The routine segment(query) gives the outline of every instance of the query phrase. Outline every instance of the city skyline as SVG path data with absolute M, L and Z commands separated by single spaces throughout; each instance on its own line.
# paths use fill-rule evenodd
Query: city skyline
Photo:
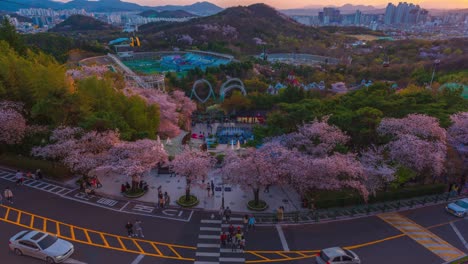
M 298 8 L 314 7 L 333 6 L 341 6 L 345 4 L 362 5 L 371 5 L 380 8 L 384 8 L 391 1 L 385 0 L 291 0 L 286 2 L 281 0 L 265 0 L 261 1 L 257 0 L 211 0 L 210 2 L 224 8 L 232 6 L 244 5 L 248 5 L 256 3 L 264 3 L 279 9 Z M 441 9 L 462 8 L 468 8 L 468 0 L 451 0 L 447 1 L 433 0 L 413 0 L 405 2 L 421 5 L 424 8 L 437 8 Z M 202 1 L 204 0 L 163 0 L 159 1 L 151 0 L 123 0 L 121 1 L 136 3 L 142 5 L 152 6 L 169 5 L 187 5 Z M 56 0 L 60 2 L 68 2 L 71 0 Z M 401 1 L 392 1 L 397 4 Z

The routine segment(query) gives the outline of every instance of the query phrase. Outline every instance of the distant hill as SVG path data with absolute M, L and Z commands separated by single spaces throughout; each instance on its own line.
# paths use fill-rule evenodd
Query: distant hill
M 167 11 L 182 10 L 201 16 L 207 16 L 215 14 L 220 12 L 224 9 L 220 7 L 209 2 L 197 2 L 191 5 L 181 6 L 174 5 L 158 6 L 151 9 L 154 9 L 160 11 L 169 10 Z
M 152 49 L 176 47 L 185 48 L 191 48 L 195 47 L 222 52 L 255 53 L 260 53 L 264 42 L 270 50 L 279 52 L 314 51 L 326 52 L 326 45 L 318 45 L 319 40 L 329 39 L 329 34 L 315 28 L 304 26 L 264 4 L 255 4 L 247 7 L 242 6 L 229 8 L 215 15 L 193 19 L 188 22 L 178 23 L 150 23 L 139 27 L 140 34 L 146 37 L 146 46 Z
M 65 3 L 51 0 L 20 0 L 2 1 L 0 0 L 0 10 L 9 11 L 16 11 L 22 8 L 35 8 L 68 9 L 84 9 L 89 12 L 107 12 L 130 11 L 142 11 L 150 9 L 161 11 L 170 11 L 181 10 L 198 15 L 203 16 L 211 15 L 222 11 L 223 9 L 209 2 L 198 2 L 191 5 L 181 6 L 177 5 L 157 6 L 155 7 L 141 6 L 135 3 L 126 2 L 119 0 L 73 0 Z
M 187 12 L 183 10 L 173 10 L 175 11 L 167 10 L 163 11 L 151 10 L 146 10 L 142 12 L 138 15 L 145 17 L 160 18 L 181 18 L 192 17 L 196 17 L 197 15 Z
M 56 32 L 65 32 L 96 31 L 113 30 L 115 28 L 108 24 L 91 17 L 87 16 L 79 15 L 73 15 L 68 18 L 62 22 L 58 24 L 53 28 L 49 31 Z
M 4 15 L 8 15 L 8 16 L 16 18 L 19 22 L 27 22 L 32 23 L 32 19 L 27 17 L 22 16 L 15 13 L 5 12 L 0 11 L 0 18 L 3 19 Z
M 339 9 L 342 14 L 348 14 L 355 13 L 357 9 L 358 10 L 359 10 L 363 13 L 381 13 L 382 11 L 383 10 L 370 5 L 358 5 L 346 4 L 340 7 L 338 6 L 324 6 L 327 7 L 334 7 L 338 9 Z M 289 9 L 282 10 L 280 11 L 288 15 L 303 15 L 314 16 L 318 15 L 319 12 L 323 11 L 323 7 L 322 7 L 314 5 L 312 6 L 308 6 L 303 8 Z

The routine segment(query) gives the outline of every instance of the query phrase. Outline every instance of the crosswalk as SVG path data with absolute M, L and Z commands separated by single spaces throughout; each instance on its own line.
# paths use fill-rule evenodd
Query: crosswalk
M 23 185 L 31 187 L 39 190 L 44 191 L 62 196 L 67 194 L 73 191 L 73 189 L 54 184 L 39 180 L 29 179 L 25 179 L 23 183 Z M 16 181 L 14 173 L 6 170 L 1 169 L 3 170 L 0 170 L 0 178 L 11 182 L 15 182 Z
M 201 222 L 194 264 L 234 264 L 245 263 L 245 254 L 238 249 L 233 251 L 230 246 L 223 248 L 220 243 L 220 235 L 223 231 L 227 232 L 228 230 L 229 224 L 225 223 L 218 219 L 202 219 Z M 236 228 L 243 225 L 241 217 L 232 217 L 230 221 Z
M 437 236 L 433 233 L 409 219 L 397 213 L 387 213 L 378 215 L 384 221 L 398 229 L 405 234 L 441 258 L 446 261 L 450 261 L 456 259 L 465 255 L 464 253 L 441 238 Z

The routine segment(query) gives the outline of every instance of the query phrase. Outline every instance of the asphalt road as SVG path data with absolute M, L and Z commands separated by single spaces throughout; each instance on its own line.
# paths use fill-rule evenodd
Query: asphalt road
M 278 228 L 274 226 L 260 226 L 247 234 L 247 250 L 283 250 L 288 248 L 292 251 L 301 250 L 319 250 L 323 248 L 335 246 L 352 246 L 363 262 L 372 264 L 409 263 L 440 264 L 445 261 L 406 235 L 392 238 L 401 234 L 401 231 L 375 216 L 335 222 L 303 225 L 289 225 Z M 145 239 L 179 245 L 196 246 L 200 228 L 200 219 L 210 219 L 211 213 L 195 211 L 189 222 L 184 222 L 113 211 L 72 200 L 24 186 L 16 187 L 10 182 L 0 179 L 0 190 L 4 189 L 7 185 L 11 187 L 15 195 L 14 207 L 32 213 L 84 228 L 101 231 L 117 235 L 126 235 L 124 227 L 126 221 L 143 220 Z M 427 229 L 453 246 L 467 254 L 468 250 L 451 225 L 454 225 L 463 239 L 468 240 L 468 219 L 459 219 L 446 213 L 443 209 L 443 204 L 401 212 L 400 214 Z M 88 245 L 74 242 L 76 250 L 69 263 L 81 263 L 94 264 L 101 263 L 130 264 L 163 263 L 174 264 L 191 262 L 146 256 Z M 42 263 L 44 262 L 26 257 L 18 257 L 9 251 L 6 245 L 8 239 L 24 228 L 0 221 L 0 241 L 4 241 L 4 247 L 0 247 L 0 263 L 16 264 L 29 263 Z M 275 263 L 314 263 L 313 259 L 309 259 Z

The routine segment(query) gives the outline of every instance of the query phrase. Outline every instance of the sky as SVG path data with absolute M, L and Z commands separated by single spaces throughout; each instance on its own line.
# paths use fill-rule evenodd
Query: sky
M 348 3 L 356 5 L 373 5 L 377 7 L 385 7 L 389 1 L 395 4 L 401 1 L 405 1 L 420 5 L 424 8 L 439 8 L 443 9 L 454 8 L 468 8 L 468 0 L 395 0 L 391 1 L 387 0 L 286 0 L 229 0 L 210 0 L 208 1 L 222 7 L 227 7 L 241 5 L 247 5 L 260 2 L 265 3 L 279 9 L 296 8 L 324 6 L 340 6 Z M 171 4 L 178 5 L 184 5 L 191 4 L 198 1 L 204 1 L 202 0 L 122 0 L 122 1 L 138 3 L 138 4 L 150 6 L 155 6 Z M 59 0 L 58 1 L 67 2 L 70 0 Z

